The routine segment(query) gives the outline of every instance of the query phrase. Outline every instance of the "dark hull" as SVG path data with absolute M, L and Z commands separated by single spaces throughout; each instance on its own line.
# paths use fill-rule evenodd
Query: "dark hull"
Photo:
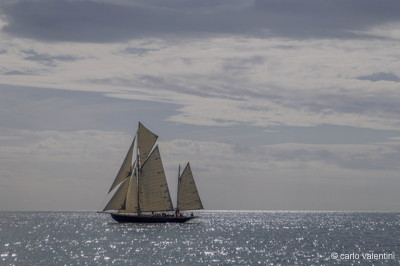
M 118 222 L 121 223 L 183 223 L 187 221 L 198 217 L 195 216 L 191 217 L 169 217 L 157 216 L 145 215 L 141 216 L 124 214 L 111 214 L 112 218 Z

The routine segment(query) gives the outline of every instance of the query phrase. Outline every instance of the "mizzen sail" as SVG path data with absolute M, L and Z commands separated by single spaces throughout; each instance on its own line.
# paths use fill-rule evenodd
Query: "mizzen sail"
M 177 205 L 177 209 L 181 211 L 184 210 L 191 210 L 204 209 L 197 189 L 189 163 L 188 163 L 185 168 L 178 180 L 178 188 Z

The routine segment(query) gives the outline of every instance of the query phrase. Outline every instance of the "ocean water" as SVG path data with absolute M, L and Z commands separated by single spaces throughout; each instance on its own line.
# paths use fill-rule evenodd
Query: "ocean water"
M 119 224 L 113 221 L 109 215 L 92 212 L 0 212 L 0 265 L 181 265 L 329 265 L 334 264 L 347 265 L 351 264 L 370 265 L 400 265 L 400 213 L 319 212 L 271 212 L 227 211 L 204 211 L 199 213 L 202 217 L 183 224 Z

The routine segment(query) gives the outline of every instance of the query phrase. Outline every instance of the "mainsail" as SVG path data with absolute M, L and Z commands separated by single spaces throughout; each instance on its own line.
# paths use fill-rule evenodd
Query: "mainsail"
M 189 162 L 185 168 L 178 180 L 178 186 L 177 205 L 177 209 L 181 211 L 184 210 L 191 210 L 204 209 L 193 177 Z
M 140 183 L 139 190 L 140 207 L 141 211 L 168 211 L 173 210 L 172 203 L 162 163 L 159 151 L 158 146 L 157 146 L 150 155 L 144 164 L 141 169 L 139 185 Z

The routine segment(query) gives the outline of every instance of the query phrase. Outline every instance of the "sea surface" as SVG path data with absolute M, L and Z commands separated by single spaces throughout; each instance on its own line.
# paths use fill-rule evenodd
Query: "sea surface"
M 400 265 L 400 213 L 332 212 L 290 212 L 280 211 L 276 212 L 242 211 L 203 211 L 198 213 L 202 217 L 183 224 L 117 224 L 109 215 L 92 212 L 0 212 L 0 265 L 190 265 L 329 265 L 334 264 L 347 265 L 351 264 L 370 265 Z

